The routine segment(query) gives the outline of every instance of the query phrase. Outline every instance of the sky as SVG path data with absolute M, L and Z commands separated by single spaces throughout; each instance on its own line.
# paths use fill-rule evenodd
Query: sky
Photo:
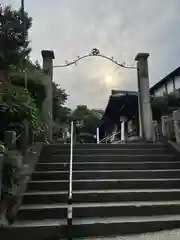
M 150 86 L 156 83 L 180 65 L 180 0 L 25 0 L 25 9 L 33 19 L 33 25 L 29 35 L 32 49 L 31 57 L 33 61 L 37 60 L 42 64 L 41 49 L 49 49 L 54 51 L 55 55 L 54 65 L 58 65 L 62 64 L 67 60 L 71 61 L 82 55 L 90 53 L 93 48 L 98 48 L 102 54 L 112 57 L 119 62 L 132 66 L 136 66 L 135 57 L 139 52 L 147 52 L 150 54 L 149 61 L 149 70 Z M 122 69 L 109 61 L 101 58 L 89 58 L 78 62 L 78 66 L 71 66 L 63 68 L 54 69 L 54 81 L 67 91 L 69 95 L 67 106 L 74 107 L 79 104 L 85 104 L 90 108 L 99 108 L 104 109 L 108 101 L 110 93 L 112 89 L 125 90 L 137 90 L 137 75 L 136 70 L 132 70 Z M 11 4 L 15 9 L 20 6 L 21 0 L 0 0 L 2 4 Z

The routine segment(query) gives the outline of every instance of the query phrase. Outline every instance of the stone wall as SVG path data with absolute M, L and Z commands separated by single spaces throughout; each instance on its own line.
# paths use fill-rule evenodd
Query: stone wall
M 175 141 L 179 146 L 180 144 L 180 110 L 175 110 L 177 111 L 173 111 L 173 113 L 169 115 L 161 117 L 161 127 L 162 135 L 168 139 L 168 140 Z
M 10 224 L 14 221 L 16 216 L 22 200 L 21 193 L 26 191 L 27 184 L 33 172 L 39 157 L 41 150 L 41 146 L 40 142 L 35 145 L 28 147 L 27 151 L 23 154 L 17 150 L 13 147 L 14 137 L 15 135 L 9 132 L 5 138 L 5 143 L 6 149 L 5 147 L 4 153 L 0 153 L 0 175 L 3 180 L 3 185 L 0 181 L 1 198 L 0 205 L 0 225 L 2 226 Z

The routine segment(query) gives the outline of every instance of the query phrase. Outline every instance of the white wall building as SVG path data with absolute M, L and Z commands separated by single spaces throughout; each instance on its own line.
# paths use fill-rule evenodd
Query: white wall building
M 179 67 L 176 69 L 161 80 L 153 86 L 150 89 L 151 96 L 152 95 L 159 96 L 163 96 L 165 94 L 169 94 L 178 91 L 180 92 L 180 67 Z

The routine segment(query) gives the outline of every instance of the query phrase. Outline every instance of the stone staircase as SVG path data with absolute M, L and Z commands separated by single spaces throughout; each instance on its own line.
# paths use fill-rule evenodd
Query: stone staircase
M 180 227 L 180 160 L 172 154 L 169 148 L 165 144 L 135 143 L 129 143 L 127 144 L 88 144 L 76 145 L 74 149 L 73 168 L 73 225 L 71 231 L 72 239 L 101 236 L 121 235 L 157 231 L 165 229 L 171 229 Z M 1 231 L 4 240 L 14 239 L 14 235 L 19 240 L 45 240 L 49 237 L 66 238 L 68 233 L 67 220 L 68 179 L 69 171 L 69 145 L 50 145 L 45 147 L 42 151 L 39 162 L 29 184 L 27 192 L 23 194 L 23 203 L 18 214 L 17 221 L 11 226 Z

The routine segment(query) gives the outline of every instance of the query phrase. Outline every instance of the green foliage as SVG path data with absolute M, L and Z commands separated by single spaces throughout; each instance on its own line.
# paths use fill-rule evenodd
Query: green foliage
M 53 139 L 59 139 L 62 135 L 63 132 L 65 128 L 69 127 L 69 126 L 71 119 L 71 109 L 65 106 L 67 99 L 68 96 L 65 90 L 59 87 L 61 86 L 57 85 L 59 84 L 53 83 L 53 118 L 54 122 L 53 133 Z
M 11 83 L 21 87 L 25 87 L 25 75 L 23 71 L 26 66 L 27 78 L 27 88 L 31 95 L 35 100 L 36 105 L 40 109 L 42 108 L 42 104 L 45 98 L 45 90 L 42 81 L 43 74 L 40 70 L 40 65 L 36 61 L 35 65 L 30 62 L 29 58 L 29 54 L 31 50 L 29 47 L 28 32 L 31 27 L 32 23 L 32 18 L 28 17 L 28 14 L 25 12 L 23 17 L 24 25 L 22 23 L 22 14 L 21 10 L 16 11 L 9 6 L 3 7 L 5 8 L 0 7 L 0 31 L 1 35 L 0 40 L 0 51 L 2 56 L 5 60 L 4 65 L 5 63 L 5 68 L 8 68 L 9 79 Z
M 26 106 L 29 98 L 30 98 L 28 91 L 22 88 L 17 87 L 13 85 L 10 85 L 6 88 L 5 88 L 1 94 L 1 110 L 0 108 L 1 114 L 2 114 L 1 119 L 7 120 L 18 121 L 25 118 L 28 114 L 28 107 Z
M 23 132 L 23 120 L 28 120 L 30 131 L 37 134 L 41 128 L 40 122 L 41 116 L 40 116 L 44 99 L 46 98 L 45 88 L 43 84 L 43 73 L 38 62 L 34 64 L 29 60 L 29 54 L 31 50 L 29 44 L 28 33 L 32 24 L 32 17 L 31 19 L 25 11 L 23 16 L 21 9 L 17 10 L 12 9 L 11 6 L 1 7 L 0 8 L 0 34 L 1 32 L 0 41 L 0 67 L 6 70 L 10 84 L 10 85 L 1 92 L 0 107 L 0 114 L 1 120 L 4 124 L 4 129 L 12 129 L 18 132 Z M 26 78 L 25 76 L 24 69 L 26 69 Z M 26 85 L 28 89 L 24 89 Z M 1 127 L 1 135 L 3 130 Z M 24 21 L 22 23 L 22 16 Z
M 0 31 L 1 35 L 0 40 L 0 51 L 4 57 L 6 66 L 10 66 L 11 65 L 23 63 L 22 60 L 27 58 L 31 50 L 28 46 L 29 44 L 28 35 L 28 31 L 30 28 L 32 24 L 32 18 L 29 18 L 27 13 L 25 11 L 24 20 L 24 25 L 23 27 L 22 20 L 22 15 L 21 10 L 16 11 L 9 6 L 4 7 L 0 6 Z
M 84 132 L 91 133 L 93 134 L 96 133 L 96 129 L 100 121 L 100 119 L 92 112 L 93 113 L 89 112 L 91 113 L 84 119 Z
M 97 110 L 93 109 L 91 110 L 85 105 L 78 105 L 76 109 L 73 112 L 71 117 L 74 121 L 81 122 L 82 122 L 82 125 L 78 127 L 78 133 L 85 133 L 85 132 L 90 134 L 94 134 L 99 123 L 101 118 L 101 114 L 102 112 L 101 110 Z
M 25 11 L 24 16 L 24 25 L 23 27 L 22 20 L 22 15 L 21 10 L 16 11 L 9 6 L 3 7 L 5 8 L 0 7 L 0 30 L 1 34 L 0 43 L 0 50 L 3 54 L 7 66 L 15 64 L 20 64 L 20 60 L 27 58 L 31 50 L 28 46 L 29 44 L 28 35 L 28 31 L 30 28 L 32 24 L 32 18 L 29 18 L 27 13 Z
M 45 88 L 42 81 L 43 79 L 43 73 L 39 70 L 35 69 L 37 68 L 31 64 L 32 65 L 27 65 L 26 74 L 27 79 L 25 80 L 25 73 L 14 67 L 11 67 L 11 71 L 9 74 L 9 79 L 11 83 L 17 86 L 24 87 L 25 85 L 25 81 L 28 81 L 27 82 L 27 88 L 31 96 L 35 101 L 37 108 L 41 110 L 42 108 L 43 102 L 46 96 L 45 89 Z
M 60 87 L 59 85 L 53 82 L 53 98 L 56 103 L 60 105 L 64 105 L 66 103 L 68 95 L 67 96 L 66 90 L 65 90 L 61 88 Z
M 53 83 L 53 117 L 54 121 L 58 122 L 58 123 L 62 124 L 66 123 L 69 124 L 70 119 L 71 109 L 64 106 L 67 100 L 68 96 L 65 90 L 59 87 L 61 86 L 57 85 L 59 84 Z
M 70 123 L 71 109 L 64 106 L 59 105 L 58 109 L 57 107 L 56 110 L 57 108 L 56 116 L 55 120 L 60 123 L 63 124 L 68 124 Z
M 11 84 L 9 89 L 5 89 L 1 94 L 0 109 L 0 114 L 1 120 L 7 123 L 5 129 L 11 127 L 17 129 L 22 123 L 23 119 L 27 119 L 30 125 L 30 129 L 34 132 L 44 134 L 43 130 L 44 128 L 43 123 L 40 122 L 43 103 L 46 96 L 46 90 L 43 83 L 44 74 L 37 60 L 34 65 L 29 59 L 29 54 L 31 50 L 29 44 L 28 33 L 32 24 L 32 18 L 25 12 L 23 17 L 21 9 L 17 10 L 12 9 L 9 5 L 3 8 L 1 5 L 0 10 L 0 67 L 8 73 L 8 79 Z M 69 124 L 70 120 L 71 110 L 65 106 L 68 96 L 65 90 L 61 88 L 57 84 L 53 83 L 53 120 L 61 126 Z M 27 86 L 27 90 L 23 89 Z M 22 16 L 24 21 L 22 23 Z
M 87 116 L 89 116 L 90 112 L 90 110 L 88 109 L 86 105 L 78 105 L 74 111 L 73 111 L 72 115 L 72 119 L 78 121 L 84 121 Z
M 38 110 L 34 101 L 31 97 L 29 93 L 26 89 L 9 84 L 7 88 L 5 88 L 1 94 L 0 112 L 0 116 L 1 120 L 3 120 L 9 123 L 8 125 L 12 127 L 12 126 L 16 126 L 12 123 L 17 123 L 21 124 L 24 119 L 28 119 L 32 130 L 34 130 L 38 129 L 39 117 Z

